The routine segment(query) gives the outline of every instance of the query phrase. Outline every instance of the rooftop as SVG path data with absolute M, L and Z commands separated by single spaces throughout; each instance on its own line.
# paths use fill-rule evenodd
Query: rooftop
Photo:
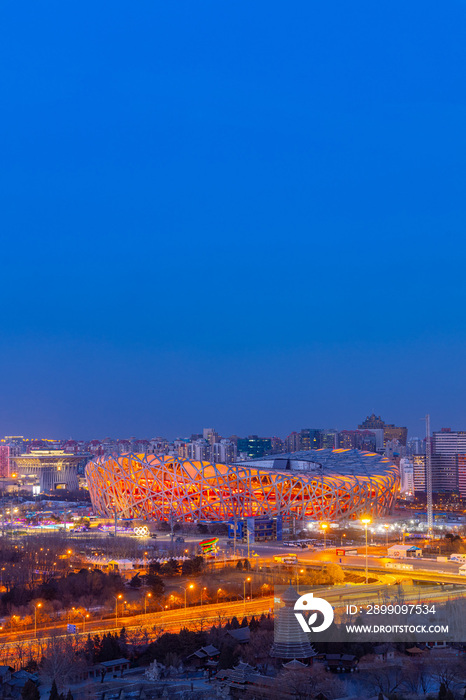
M 355 475 L 372 477 L 375 473 L 384 473 L 396 468 L 393 462 L 385 456 L 372 452 L 365 452 L 355 449 L 337 449 L 323 448 L 313 450 L 273 455 L 239 463 L 244 467 L 255 466 L 277 470 L 287 470 L 303 472 L 313 472 L 317 474 L 343 476 Z

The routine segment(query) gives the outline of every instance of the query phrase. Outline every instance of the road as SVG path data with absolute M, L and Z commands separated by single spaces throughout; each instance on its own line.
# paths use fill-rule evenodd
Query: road
M 466 582 L 466 577 L 459 574 L 461 563 L 448 561 L 444 562 L 422 558 L 393 559 L 385 556 L 386 548 L 369 546 L 368 551 L 368 569 L 374 571 L 409 576 L 415 574 L 417 578 L 437 582 L 459 583 Z M 281 546 L 276 543 L 256 544 L 253 550 L 258 554 L 259 564 L 266 565 L 274 563 L 273 556 L 289 554 L 296 555 L 298 559 L 299 565 L 319 566 L 330 562 L 340 564 L 344 569 L 365 570 L 365 563 L 364 546 L 355 547 L 359 552 L 359 556 L 337 556 L 335 547 L 326 549 L 316 549 L 312 550 Z M 413 566 L 412 572 L 385 566 L 388 561 L 398 564 L 408 564 Z
M 79 635 L 91 633 L 96 634 L 112 631 L 118 631 L 123 627 L 128 630 L 133 629 L 157 627 L 166 631 L 178 631 L 184 627 L 195 626 L 211 626 L 221 621 L 225 621 L 234 616 L 241 620 L 244 615 L 251 616 L 259 616 L 273 611 L 274 597 L 269 595 L 251 600 L 228 602 L 168 610 L 118 618 L 118 627 L 115 626 L 115 618 L 107 620 L 95 620 L 86 622 L 84 633 L 82 623 L 77 625 Z M 7 632 L 0 634 L 0 644 L 34 640 L 34 630 L 28 630 L 20 632 Z M 43 641 L 52 635 L 61 634 L 66 635 L 66 625 L 62 623 L 38 629 L 37 638 Z

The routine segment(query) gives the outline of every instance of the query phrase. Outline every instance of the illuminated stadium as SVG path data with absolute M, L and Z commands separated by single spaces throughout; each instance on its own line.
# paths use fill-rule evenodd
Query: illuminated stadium
M 239 518 L 260 516 L 318 520 L 354 519 L 369 513 L 374 519 L 388 512 L 393 504 L 399 482 L 398 469 L 390 460 L 378 454 L 351 450 L 322 449 L 272 456 L 252 461 L 227 465 L 185 460 L 170 456 L 124 454 L 117 457 L 100 457 L 87 464 L 86 475 L 93 506 L 97 513 L 111 517 L 115 514 L 124 518 L 146 518 L 151 520 L 210 521 L 226 521 Z

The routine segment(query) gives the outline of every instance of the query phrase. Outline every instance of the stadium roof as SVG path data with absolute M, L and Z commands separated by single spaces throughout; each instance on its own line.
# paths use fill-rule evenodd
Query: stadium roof
M 320 449 L 273 455 L 238 463 L 245 467 L 254 466 L 264 468 L 295 471 L 300 472 L 315 472 L 324 474 L 345 476 L 349 475 L 370 476 L 393 469 L 395 465 L 389 458 L 374 452 L 363 452 L 356 449 L 324 449 Z

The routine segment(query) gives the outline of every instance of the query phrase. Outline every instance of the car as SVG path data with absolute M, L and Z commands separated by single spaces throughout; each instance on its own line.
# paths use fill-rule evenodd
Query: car
M 178 536 L 175 541 L 178 542 L 184 543 L 185 541 L 184 537 Z
M 150 535 L 151 538 L 156 539 L 157 539 L 157 534 L 154 533 Z

